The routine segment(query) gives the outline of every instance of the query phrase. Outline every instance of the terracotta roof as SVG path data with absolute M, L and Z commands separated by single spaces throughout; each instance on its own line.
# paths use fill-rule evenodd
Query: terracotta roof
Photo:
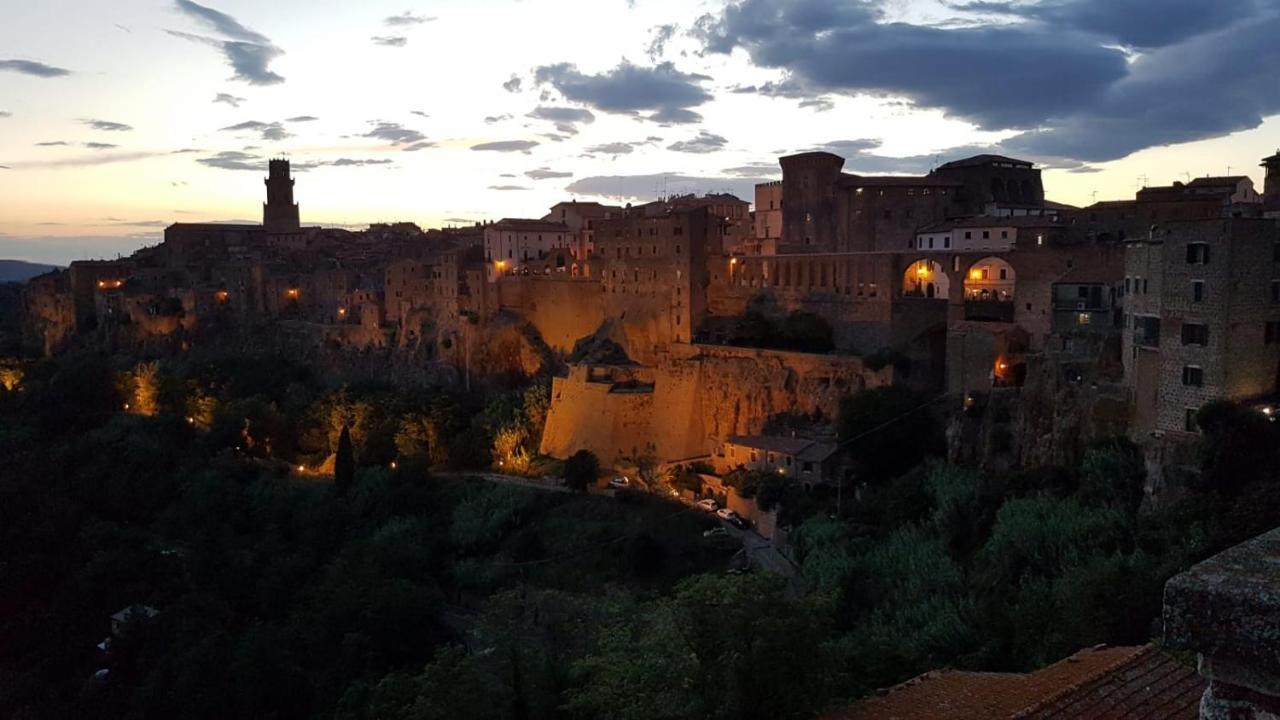
M 553 232 L 568 232 L 568 228 L 564 223 L 536 219 L 504 218 L 489 226 L 497 230 L 519 230 Z
M 776 452 L 797 457 L 803 460 L 809 460 L 820 462 L 832 455 L 837 449 L 835 445 L 813 441 L 805 438 L 756 435 L 754 436 L 730 436 L 726 442 L 737 445 L 770 452 Z
M 1193 187 L 1209 186 L 1213 187 L 1226 186 L 1234 186 L 1245 180 L 1250 179 L 1246 176 L 1207 176 L 1193 179 L 1186 186 Z
M 825 716 L 830 720 L 1024 720 L 1032 718 L 1051 718 L 1059 720 L 1139 720 L 1143 719 L 1192 720 L 1198 717 L 1199 698 L 1206 685 L 1194 669 L 1164 651 L 1149 645 L 1140 647 L 1095 648 L 1083 650 L 1046 668 L 1027 674 L 934 671 L 915 678 L 865 700 L 846 711 Z

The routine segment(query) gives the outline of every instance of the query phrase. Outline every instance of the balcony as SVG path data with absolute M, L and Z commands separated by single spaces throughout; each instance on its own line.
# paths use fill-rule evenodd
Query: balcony
M 1015 305 L 1013 301 L 997 300 L 965 300 L 964 305 L 964 317 L 966 321 L 1011 323 L 1014 319 Z

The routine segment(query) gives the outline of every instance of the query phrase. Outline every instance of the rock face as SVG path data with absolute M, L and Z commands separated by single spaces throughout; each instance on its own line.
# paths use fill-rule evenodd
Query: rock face
M 798 412 L 834 418 L 841 395 L 892 383 L 892 367 L 874 371 L 865 367 L 860 358 L 707 345 L 674 344 L 655 366 L 578 364 L 570 367 L 567 376 L 553 378 L 551 407 L 541 446 L 543 453 L 563 458 L 580 449 L 591 450 L 605 463 L 650 452 L 663 462 L 710 456 L 729 435 L 760 433 L 773 415 Z M 643 438 L 651 439 L 648 444 L 638 443 Z

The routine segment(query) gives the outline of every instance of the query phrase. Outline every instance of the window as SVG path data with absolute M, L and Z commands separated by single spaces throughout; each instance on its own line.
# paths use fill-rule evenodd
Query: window
M 1131 285 L 1132 279 L 1127 275 L 1124 280 L 1124 291 L 1127 295 L 1131 290 Z
M 982 239 L 986 240 L 990 238 L 990 231 L 986 230 L 982 231 Z
M 928 240 L 928 248 L 933 250 L 934 246 L 934 240 L 933 236 L 930 236 Z M 1274 282 L 1273 285 L 1274 287 Z
M 1044 238 L 1043 234 L 1037 234 L 1036 238 L 1036 242 L 1037 246 L 1042 246 L 1044 242 Z
M 1160 341 L 1160 319 L 1154 316 L 1134 315 L 1134 344 L 1141 347 L 1158 348 Z
M 1208 339 L 1208 326 L 1202 323 L 1195 323 L 1183 322 L 1182 327 L 1182 343 L 1184 346 L 1189 345 L 1196 345 L 1203 346 L 1207 345 Z
M 1196 419 L 1198 412 L 1198 408 L 1186 408 L 1184 419 L 1184 431 L 1191 433 L 1196 433 L 1200 431 Z
M 1145 278 L 1144 277 L 1142 285 L 1142 294 L 1148 294 L 1149 284 L 1149 279 Z
M 1273 262 L 1280 262 L 1280 242 L 1273 242 Z
M 1186 264 L 1208 264 L 1210 253 L 1208 243 L 1200 242 L 1189 242 L 1186 247 Z
M 965 231 L 964 235 L 964 239 L 968 240 L 972 239 L 972 232 L 970 231 Z
M 1086 312 L 1079 312 L 1077 318 L 1077 324 L 1082 326 L 1091 324 L 1091 315 Z
M 1002 230 L 1001 233 L 1001 238 L 1004 239 L 1008 239 L 1008 231 L 1006 230 Z
M 1200 366 L 1188 365 L 1183 367 L 1182 376 L 1182 384 L 1185 386 L 1200 387 L 1203 385 L 1203 371 Z
M 944 236 L 943 241 L 943 247 L 949 250 L 950 246 L 950 236 Z
M 1269 321 L 1265 323 L 1264 340 L 1264 344 L 1269 345 L 1280 344 L 1280 321 Z
M 1203 280 L 1191 280 L 1192 294 L 1192 302 L 1202 302 L 1204 298 L 1204 286 L 1205 284 Z M 1274 301 L 1277 288 L 1277 283 L 1273 282 L 1272 286 L 1273 292 L 1273 299 Z

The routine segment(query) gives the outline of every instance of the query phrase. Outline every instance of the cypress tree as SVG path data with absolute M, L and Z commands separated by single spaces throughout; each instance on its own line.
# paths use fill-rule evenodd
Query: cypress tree
M 335 486 L 339 494 L 345 496 L 354 483 L 355 469 L 355 463 L 353 449 L 348 425 L 344 424 L 341 431 L 336 450 L 334 472 Z

